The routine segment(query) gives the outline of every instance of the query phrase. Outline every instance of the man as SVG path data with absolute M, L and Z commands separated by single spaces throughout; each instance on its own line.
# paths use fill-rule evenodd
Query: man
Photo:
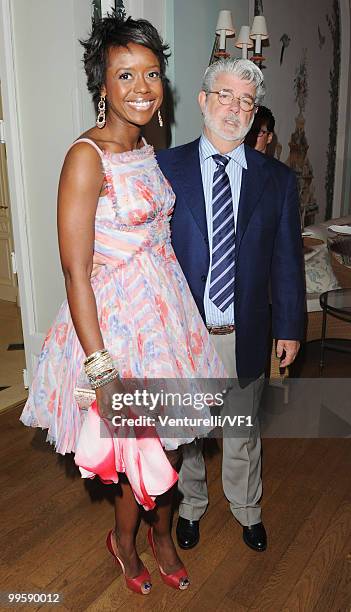
M 245 144 L 246 144 L 258 151 L 265 154 L 267 153 L 267 147 L 272 143 L 274 132 L 275 120 L 271 110 L 264 106 L 260 106 L 257 110 L 252 126 L 245 139 Z
M 299 210 L 295 176 L 291 170 L 276 160 L 263 156 L 242 143 L 252 124 L 256 109 L 264 94 L 263 74 L 250 60 L 218 60 L 207 69 L 198 99 L 204 119 L 204 129 L 200 139 L 185 145 L 159 152 L 157 158 L 163 172 L 169 180 L 176 195 L 175 208 L 171 224 L 173 246 L 198 307 L 230 376 L 239 379 L 240 385 L 235 392 L 236 412 L 242 414 L 250 410 L 255 424 L 263 383 L 262 377 L 267 363 L 271 324 L 282 368 L 292 363 L 298 351 L 304 325 L 304 288 Z M 243 537 L 246 544 L 257 551 L 265 550 L 267 542 L 265 529 L 261 520 L 261 447 L 259 434 L 244 437 L 224 436 L 222 474 L 223 488 L 233 514 L 243 527 Z M 180 505 L 177 532 L 179 546 L 191 549 L 199 540 L 199 521 L 208 504 L 204 459 L 201 450 L 201 444 L 197 442 L 185 447 L 179 485 L 184 497 Z M 272 297 L 272 322 L 270 313 L 269 284 Z

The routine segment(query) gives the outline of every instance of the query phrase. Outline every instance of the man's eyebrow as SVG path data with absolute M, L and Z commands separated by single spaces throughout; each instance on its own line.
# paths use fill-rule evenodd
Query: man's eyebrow
M 247 97 L 251 97 L 249 98 L 254 99 L 254 96 L 252 94 L 246 93 L 245 92 L 240 95 L 242 96 Z M 223 88 L 219 91 L 228 92 L 234 94 L 235 92 L 231 89 L 225 88 Z

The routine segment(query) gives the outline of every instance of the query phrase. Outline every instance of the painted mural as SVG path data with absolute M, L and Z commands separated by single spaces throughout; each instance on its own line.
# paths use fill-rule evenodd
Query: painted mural
M 306 211 L 306 223 L 319 222 L 332 217 L 336 159 L 338 94 L 340 77 L 340 13 L 339 0 L 296 0 L 292 3 L 287 0 L 264 0 L 264 12 L 269 33 L 269 45 L 265 47 L 265 68 L 264 73 L 267 90 L 265 105 L 271 108 L 276 120 L 276 134 L 281 150 L 281 160 L 291 160 L 291 143 L 305 138 L 308 148 L 307 158 L 309 167 L 305 166 L 305 188 L 310 180 L 310 191 L 304 188 L 304 204 L 308 205 Z M 254 3 L 255 11 L 260 10 L 259 3 Z

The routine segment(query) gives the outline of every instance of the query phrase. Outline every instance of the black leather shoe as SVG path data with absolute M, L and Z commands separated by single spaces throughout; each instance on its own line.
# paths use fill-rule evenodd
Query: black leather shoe
M 267 537 L 266 532 L 264 526 L 262 522 L 249 526 L 243 526 L 243 539 L 246 544 L 252 549 L 256 551 L 261 552 L 265 551 L 267 547 Z
M 198 544 L 200 538 L 199 527 L 199 521 L 191 521 L 181 517 L 179 517 L 177 522 L 176 533 L 178 545 L 183 549 L 190 549 L 194 547 Z

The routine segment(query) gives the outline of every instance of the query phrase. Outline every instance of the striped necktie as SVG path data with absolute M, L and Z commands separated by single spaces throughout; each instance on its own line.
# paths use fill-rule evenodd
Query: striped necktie
M 212 222 L 213 226 L 212 247 L 212 259 L 209 296 L 211 301 L 223 312 L 233 303 L 234 295 L 235 251 L 235 231 L 233 205 L 232 196 L 229 178 L 226 172 L 226 166 L 231 158 L 217 154 L 212 156 L 217 166 L 213 178 L 212 201 Z

